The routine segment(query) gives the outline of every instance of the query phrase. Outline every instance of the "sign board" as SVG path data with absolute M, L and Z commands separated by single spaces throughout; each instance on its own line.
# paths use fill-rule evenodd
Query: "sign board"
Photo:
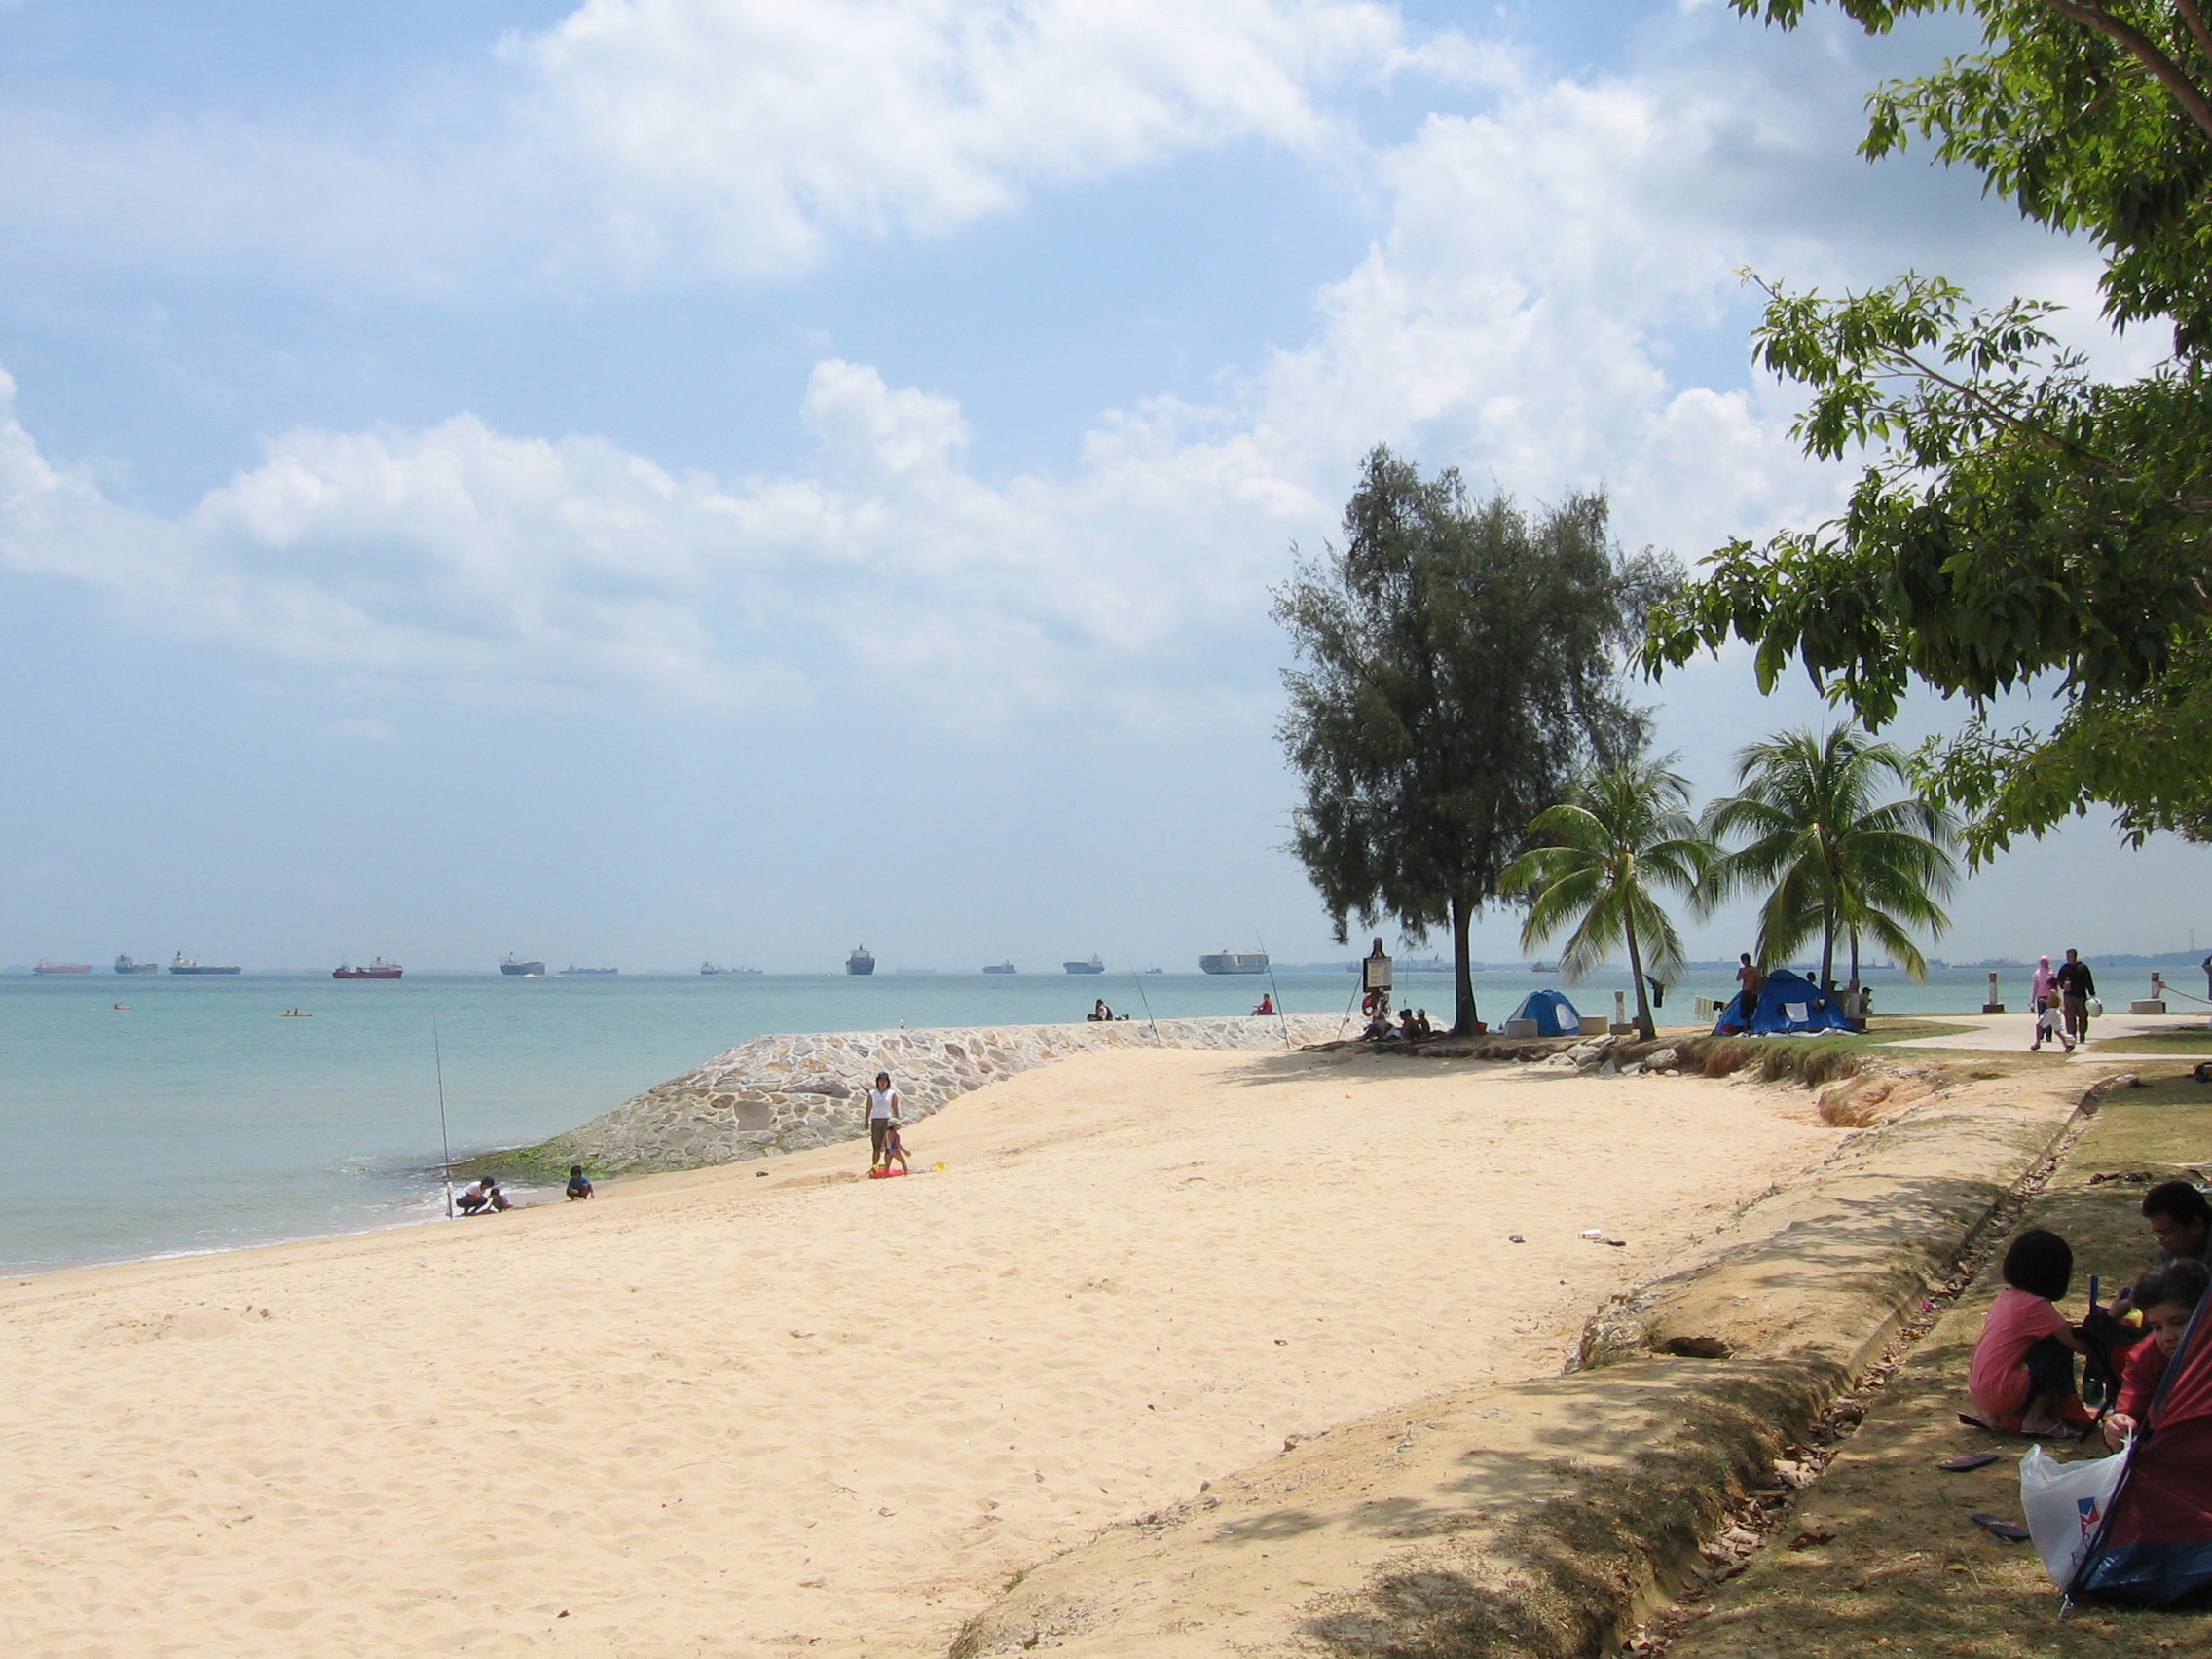
M 1363 991 L 1389 991 L 1392 987 L 1392 958 L 1377 953 L 1363 959 Z

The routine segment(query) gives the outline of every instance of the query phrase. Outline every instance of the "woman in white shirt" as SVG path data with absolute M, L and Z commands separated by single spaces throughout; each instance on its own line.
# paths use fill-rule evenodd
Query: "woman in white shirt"
M 874 1085 L 866 1093 L 868 1129 L 871 1143 L 871 1168 L 883 1166 L 885 1141 L 893 1126 L 900 1123 L 900 1097 L 887 1072 L 880 1072 L 875 1076 Z

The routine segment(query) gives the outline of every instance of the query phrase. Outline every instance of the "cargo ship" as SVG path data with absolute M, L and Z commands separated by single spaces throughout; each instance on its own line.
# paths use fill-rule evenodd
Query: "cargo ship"
M 157 974 L 160 970 L 160 963 L 152 961 L 140 962 L 126 954 L 121 954 L 114 961 L 113 972 L 119 975 L 146 975 Z
M 32 971 L 34 975 L 44 976 L 56 975 L 89 975 L 92 971 L 91 964 L 78 964 L 56 963 L 42 958 L 34 967 Z
M 235 976 L 240 974 L 240 968 L 236 966 L 224 966 L 203 965 L 179 952 L 168 966 L 168 972 L 173 975 L 215 976 Z
M 355 968 L 342 963 L 333 973 L 333 979 L 360 979 L 396 980 L 402 977 L 403 968 L 399 964 L 387 962 L 379 957 L 364 967 Z
M 987 975 L 1012 975 L 1017 972 L 1015 966 L 1008 959 L 997 965 L 987 965 L 980 971 Z
M 1099 975 L 1105 973 L 1105 963 L 1095 954 L 1087 961 L 1063 961 L 1063 968 L 1066 973 L 1072 975 Z
M 873 974 L 876 966 L 876 960 L 864 945 L 855 948 L 847 959 L 846 972 L 853 976 L 867 976 Z
M 1202 955 L 1199 959 L 1199 966 L 1202 972 L 1209 975 L 1259 975 L 1268 971 L 1270 960 L 1265 951 L 1235 952 L 1225 950 L 1219 953 Z
M 541 960 L 524 961 L 511 952 L 500 961 L 499 968 L 502 975 L 513 977 L 545 977 L 547 965 Z
M 596 977 L 612 976 L 618 974 L 618 968 L 609 967 L 602 968 L 582 968 L 571 964 L 563 970 L 560 977 Z
M 726 967 L 710 961 L 702 962 L 699 972 L 703 976 L 745 975 L 759 975 L 764 971 L 752 967 Z

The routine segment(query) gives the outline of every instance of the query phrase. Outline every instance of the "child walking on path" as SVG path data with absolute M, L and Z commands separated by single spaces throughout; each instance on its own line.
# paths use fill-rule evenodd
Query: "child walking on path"
M 2073 1264 L 2072 1248 L 2057 1235 L 2037 1228 L 2021 1234 L 2009 1248 L 2001 1270 L 2007 1285 L 1990 1309 L 1970 1368 L 1969 1390 L 1982 1425 L 2003 1432 L 2040 1435 L 2085 1429 L 2094 1419 L 2080 1400 L 2075 1384 L 2074 1355 L 2089 1349 L 2053 1305 L 2067 1294 Z
M 2059 997 L 2053 993 L 2039 1002 L 2039 1010 L 2031 1051 L 2039 1051 L 2046 1040 L 2054 1041 L 2062 1045 L 2066 1052 L 2072 1053 L 2076 1043 L 2066 1030 L 2063 1013 Z

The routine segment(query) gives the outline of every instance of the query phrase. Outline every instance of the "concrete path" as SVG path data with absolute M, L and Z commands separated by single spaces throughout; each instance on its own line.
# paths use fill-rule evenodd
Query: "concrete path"
M 1972 1028 L 1955 1034 L 1901 1040 L 1885 1046 L 1896 1049 L 1916 1048 L 2026 1051 L 2033 1038 L 2034 1015 L 2024 1011 L 2000 1014 L 1962 1014 L 1915 1015 Z M 2121 1039 L 2170 1031 L 2207 1028 L 2205 1013 L 2138 1014 L 2108 1011 L 2106 1016 L 2091 1023 L 2092 1040 Z M 2083 1047 L 2071 1057 L 2075 1063 L 2175 1058 L 2174 1054 L 2094 1051 Z

